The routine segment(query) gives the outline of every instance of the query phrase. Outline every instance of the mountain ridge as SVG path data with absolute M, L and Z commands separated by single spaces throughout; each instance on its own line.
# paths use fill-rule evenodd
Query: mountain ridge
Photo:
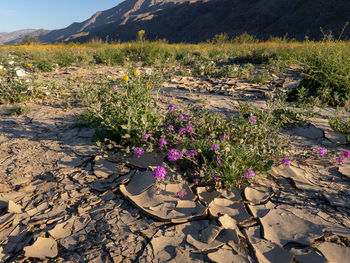
M 282 37 L 287 34 L 290 38 L 301 40 L 308 36 L 312 39 L 318 40 L 322 38 L 321 26 L 327 32 L 332 31 L 336 36 L 350 19 L 350 1 L 343 0 L 219 0 L 127 0 L 107 10 L 97 12 L 85 21 L 73 23 L 66 28 L 54 30 L 37 35 L 41 42 L 85 42 L 95 38 L 107 39 L 115 41 L 130 41 L 135 40 L 138 30 L 144 29 L 149 40 L 166 38 L 171 42 L 198 42 L 208 40 L 220 33 L 227 33 L 231 38 L 245 32 L 262 39 L 266 39 L 271 36 Z M 344 32 L 345 37 L 350 37 L 350 29 L 346 28 Z

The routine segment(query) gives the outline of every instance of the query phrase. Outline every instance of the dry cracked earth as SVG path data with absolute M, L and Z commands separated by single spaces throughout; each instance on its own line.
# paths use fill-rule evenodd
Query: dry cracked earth
M 212 191 L 183 184 L 188 193 L 182 201 L 176 197 L 178 185 L 169 185 L 159 191 L 148 167 L 162 164 L 164 157 L 161 153 L 146 154 L 140 159 L 131 159 L 121 166 L 118 156 L 107 153 L 98 148 L 92 140 L 95 130 L 75 127 L 76 118 L 84 109 L 77 107 L 67 111 L 54 105 L 37 105 L 37 109 L 24 116 L 13 116 L 1 114 L 0 122 L 0 262 L 7 262 L 226 262 L 307 262 L 350 262 L 350 161 L 348 157 L 344 165 L 338 165 L 326 158 L 295 158 L 290 166 L 275 166 L 267 177 L 257 179 L 249 188 Z M 240 100 L 249 100 L 254 104 L 263 107 L 265 97 L 271 90 L 287 88 L 296 84 L 299 78 L 292 74 L 276 80 L 268 85 L 257 85 L 238 80 L 216 79 L 174 76 L 167 79 L 163 85 L 160 100 L 165 103 L 191 103 L 205 98 L 208 109 L 230 113 Z M 284 136 L 290 136 L 291 146 L 297 154 L 323 146 L 329 151 L 340 151 L 344 149 L 344 135 L 332 131 L 328 124 L 327 116 L 333 114 L 333 109 L 323 109 L 305 125 L 284 131 Z M 69 77 L 77 72 L 68 70 L 46 74 L 50 78 Z M 118 68 L 101 68 L 100 72 L 108 72 L 113 78 L 122 75 Z

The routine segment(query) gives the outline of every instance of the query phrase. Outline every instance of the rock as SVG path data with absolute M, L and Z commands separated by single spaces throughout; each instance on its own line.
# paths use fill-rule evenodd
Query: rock
M 39 237 L 34 243 L 32 246 L 28 246 L 24 248 L 26 258 L 27 257 L 31 257 L 43 259 L 48 258 L 55 258 L 58 254 L 57 242 L 51 238 L 45 238 Z
M 326 242 L 324 242 L 317 247 L 327 259 L 329 261 L 327 262 L 338 263 L 343 263 L 350 259 L 350 248 L 341 246 L 334 243 Z
M 310 245 L 313 240 L 323 235 L 321 226 L 314 224 L 309 221 L 303 219 L 286 210 L 277 208 L 272 210 L 260 219 L 264 234 L 264 238 L 268 240 L 281 246 L 283 246 L 290 242 L 298 243 L 304 245 Z
M 18 206 L 15 202 L 14 203 L 11 199 L 8 204 L 8 210 L 9 212 L 18 213 L 22 213 L 23 211 L 23 207 L 19 205 Z
M 174 223 L 186 222 L 191 219 L 204 217 L 207 213 L 207 209 L 197 201 L 195 201 L 195 196 L 187 184 L 177 185 L 179 184 L 166 184 L 164 190 L 159 192 L 156 185 L 149 187 L 149 183 L 146 179 L 143 186 L 131 187 L 132 191 L 139 192 L 141 193 L 137 195 L 134 195 L 129 192 L 127 188 L 128 186 L 121 185 L 120 188 L 121 193 L 140 209 L 147 214 L 148 214 L 159 220 Z M 180 189 L 185 189 L 186 193 L 182 201 L 177 195 Z M 142 183 L 139 178 L 135 178 L 138 182 Z
M 200 201 L 208 205 L 213 200 L 221 195 L 220 192 L 216 191 L 217 190 L 208 191 L 206 187 L 197 187 L 196 190 L 197 190 L 197 194 L 198 196 Z
M 211 243 L 214 241 L 221 231 L 222 229 L 223 228 L 218 226 L 212 225 L 209 226 L 201 231 L 200 236 L 200 241 L 203 242 L 210 244 Z
M 347 177 L 350 178 L 350 165 L 349 163 L 345 163 L 347 164 L 341 165 L 338 169 L 339 173 L 343 174 L 342 175 Z
M 236 203 L 230 200 L 222 198 L 215 198 L 209 205 L 209 211 L 211 215 L 215 217 L 219 217 L 220 215 L 224 215 L 226 214 L 230 216 L 234 219 L 239 223 L 242 223 L 252 218 L 246 211 L 243 204 L 241 203 Z
M 154 152 L 148 153 L 150 152 L 145 152 L 140 158 L 134 157 L 130 158 L 129 163 L 133 166 L 138 167 L 136 168 L 146 169 L 149 167 L 154 167 L 161 166 L 163 162 L 164 158 L 164 154 L 160 152 Z
M 95 158 L 94 173 L 95 175 L 100 178 L 107 178 L 113 174 L 115 173 L 116 168 L 116 164 L 108 161 L 103 157 L 102 156 L 98 156 Z
M 208 257 L 212 262 L 219 263 L 241 263 L 252 262 L 246 258 L 245 258 L 242 256 L 237 254 L 233 249 L 228 246 L 225 246 L 221 248 L 214 252 L 208 253 Z
M 272 209 L 276 207 L 271 201 L 269 201 L 265 204 L 261 205 L 248 205 L 248 207 L 251 213 L 254 217 L 254 218 L 258 218 L 263 217 Z
M 50 235 L 57 240 L 57 239 L 61 239 L 69 236 L 72 232 L 72 227 L 74 223 L 74 218 L 69 219 L 69 220 L 62 223 L 58 224 L 51 230 L 49 232 Z
M 281 263 L 291 263 L 293 259 L 293 255 L 288 251 L 279 246 L 278 245 L 263 239 L 255 239 L 252 245 L 254 249 L 259 262 L 264 263 L 276 262 Z
M 246 200 L 250 202 L 250 203 L 257 204 L 265 203 L 269 198 L 271 194 L 271 190 L 268 188 L 264 186 L 256 185 L 252 186 L 249 186 L 245 188 L 244 193 Z

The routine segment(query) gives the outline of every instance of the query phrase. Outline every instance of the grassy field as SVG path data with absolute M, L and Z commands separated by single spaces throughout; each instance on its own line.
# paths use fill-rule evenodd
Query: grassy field
M 27 114 L 30 108 L 17 104 L 26 101 L 50 101 L 60 98 L 65 102 L 70 101 L 66 94 L 73 83 L 58 83 L 41 77 L 41 73 L 73 66 L 82 69 L 93 70 L 96 65 L 115 66 L 125 67 L 128 71 L 125 76 L 113 82 L 106 79 L 99 81 L 103 84 L 95 86 L 78 78 L 74 81 L 82 87 L 74 99 L 86 107 L 87 111 L 82 118 L 82 122 L 105 128 L 98 145 L 140 157 L 146 152 L 160 150 L 167 154 L 168 161 L 166 169 L 171 170 L 175 164 L 187 180 L 191 180 L 198 175 L 204 179 L 200 182 L 212 185 L 245 185 L 258 173 L 265 173 L 277 162 L 289 163 L 286 147 L 278 135 L 278 131 L 288 123 L 301 117 L 292 110 L 287 110 L 287 101 L 302 105 L 341 107 L 344 112 L 348 111 L 350 106 L 350 43 L 340 41 L 306 42 L 296 42 L 277 39 L 265 42 L 260 42 L 246 37 L 236 39 L 229 43 L 218 38 L 211 42 L 198 44 L 168 44 L 164 41 L 154 42 L 143 41 L 119 44 L 94 43 L 82 44 L 33 45 L 0 46 L 0 103 L 13 104 L 12 114 Z M 197 76 L 208 76 L 214 78 L 238 78 L 261 84 L 268 82 L 276 75 L 282 75 L 291 67 L 298 68 L 301 72 L 302 80 L 298 86 L 273 102 L 267 110 L 261 110 L 248 104 L 240 105 L 237 116 L 229 116 L 214 114 L 197 107 L 179 109 L 169 104 L 168 113 L 160 114 L 155 95 L 161 85 L 162 75 L 171 72 L 174 67 L 185 69 L 181 74 Z M 349 134 L 349 119 L 337 116 L 330 118 L 330 124 L 334 130 Z M 140 64 L 149 70 L 140 72 L 136 66 Z M 256 71 L 257 64 L 260 70 Z

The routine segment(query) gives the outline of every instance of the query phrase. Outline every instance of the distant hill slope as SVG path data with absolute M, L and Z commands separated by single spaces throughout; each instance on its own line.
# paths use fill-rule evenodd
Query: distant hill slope
M 327 32 L 332 31 L 333 35 L 338 36 L 345 23 L 350 20 L 350 0 L 345 0 L 126 0 L 113 8 L 95 13 L 91 18 L 80 23 L 74 23 L 65 28 L 46 32 L 41 32 L 37 35 L 42 42 L 52 42 L 71 41 L 84 42 L 94 38 L 125 41 L 135 40 L 138 31 L 142 29 L 146 31 L 147 39 L 151 40 L 165 38 L 172 42 L 198 42 L 207 40 L 220 33 L 225 32 L 232 37 L 246 32 L 257 37 L 266 39 L 271 36 L 283 36 L 287 34 L 291 38 L 302 40 L 306 35 L 315 40 L 322 39 L 321 27 Z M 345 29 L 343 36 L 350 38 L 350 26 Z
M 13 41 L 14 40 L 18 39 L 36 31 L 36 29 L 23 29 L 25 30 L 20 30 L 8 33 L 6 32 L 0 32 L 0 44 L 4 44 L 4 43 Z

